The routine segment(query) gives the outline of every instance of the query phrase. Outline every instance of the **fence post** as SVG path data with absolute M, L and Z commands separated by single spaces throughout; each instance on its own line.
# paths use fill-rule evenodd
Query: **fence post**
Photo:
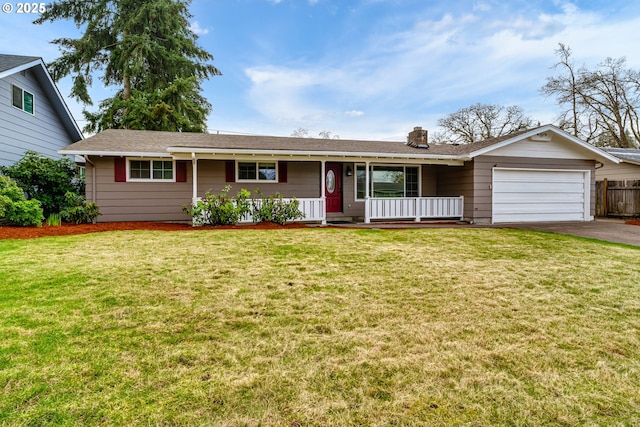
M 604 178 L 603 185 L 603 216 L 606 217 L 608 216 L 607 200 L 608 182 L 607 178 Z

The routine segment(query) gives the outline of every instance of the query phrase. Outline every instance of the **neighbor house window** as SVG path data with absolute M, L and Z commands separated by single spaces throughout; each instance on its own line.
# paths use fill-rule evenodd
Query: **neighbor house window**
M 34 114 L 34 95 L 24 90 L 17 86 L 13 85 L 12 88 L 12 105 L 30 114 Z
M 414 197 L 418 197 L 419 193 L 419 185 L 418 181 L 419 173 L 419 168 L 414 166 L 384 166 L 372 165 L 370 168 L 370 189 L 369 193 L 370 197 L 383 198 Z M 366 170 L 365 165 L 356 165 L 356 198 L 360 200 L 364 199 L 366 195 Z
M 171 160 L 129 160 L 129 180 L 170 181 L 174 180 L 174 162 Z
M 275 162 L 238 162 L 237 167 L 238 181 L 269 181 L 273 182 L 277 181 L 277 166 Z

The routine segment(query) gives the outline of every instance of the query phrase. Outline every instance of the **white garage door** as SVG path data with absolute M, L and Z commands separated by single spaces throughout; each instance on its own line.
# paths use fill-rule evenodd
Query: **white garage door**
M 585 221 L 590 219 L 589 210 L 589 172 L 583 171 L 549 170 L 517 169 L 507 169 L 493 168 L 493 223 L 516 222 L 559 221 Z

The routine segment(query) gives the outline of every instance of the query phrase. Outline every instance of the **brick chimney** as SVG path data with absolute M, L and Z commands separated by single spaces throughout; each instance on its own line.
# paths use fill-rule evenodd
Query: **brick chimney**
M 413 128 L 415 129 L 408 134 L 407 145 L 417 148 L 430 148 L 427 142 L 428 138 L 428 131 L 423 129 L 419 126 Z

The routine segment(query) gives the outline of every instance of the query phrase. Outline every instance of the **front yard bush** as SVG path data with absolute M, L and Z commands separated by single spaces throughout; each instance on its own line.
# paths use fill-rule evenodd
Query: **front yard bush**
M 60 218 L 65 222 L 78 224 L 87 223 L 92 223 L 100 214 L 97 204 L 92 202 L 88 202 L 84 197 L 72 192 L 67 192 L 65 195 L 65 201 L 66 207 L 60 211 Z
M 253 205 L 252 215 L 254 223 L 267 222 L 271 222 L 283 225 L 287 222 L 305 218 L 304 215 L 299 209 L 299 201 L 295 199 L 289 201 L 285 201 L 280 193 L 276 193 L 276 195 L 252 200 L 252 207 Z
M 27 226 L 40 226 L 44 220 L 43 211 L 39 200 L 26 200 L 23 191 L 14 180 L 6 176 L 0 175 L 0 224 Z
M 304 214 L 299 209 L 299 202 L 294 199 L 286 202 L 280 193 L 273 196 L 263 197 L 261 192 L 256 192 L 261 198 L 253 198 L 248 190 L 242 189 L 234 196 L 229 195 L 232 186 L 226 185 L 220 194 L 206 193 L 202 199 L 193 204 L 182 206 L 182 210 L 193 218 L 193 225 L 199 226 L 204 225 L 230 225 L 239 223 L 242 219 L 251 217 L 254 223 L 265 222 L 271 222 L 283 225 L 287 222 L 304 218 Z
M 246 215 L 250 213 L 251 207 L 249 200 L 251 193 L 245 189 L 240 190 L 235 196 L 229 196 L 231 186 L 227 185 L 219 194 L 214 194 L 207 192 L 203 198 L 195 203 L 190 205 L 183 205 L 182 210 L 187 214 L 193 218 L 193 225 L 229 225 L 238 223 Z
M 67 192 L 73 192 L 79 194 L 84 194 L 84 182 L 75 163 L 71 160 L 66 158 L 55 160 L 41 155 L 32 151 L 27 151 L 21 160 L 11 166 L 0 166 L 1 173 L 12 178 L 25 194 L 27 199 L 35 199 L 40 201 L 44 215 L 47 216 L 53 213 L 58 213 L 67 206 L 65 196 Z

